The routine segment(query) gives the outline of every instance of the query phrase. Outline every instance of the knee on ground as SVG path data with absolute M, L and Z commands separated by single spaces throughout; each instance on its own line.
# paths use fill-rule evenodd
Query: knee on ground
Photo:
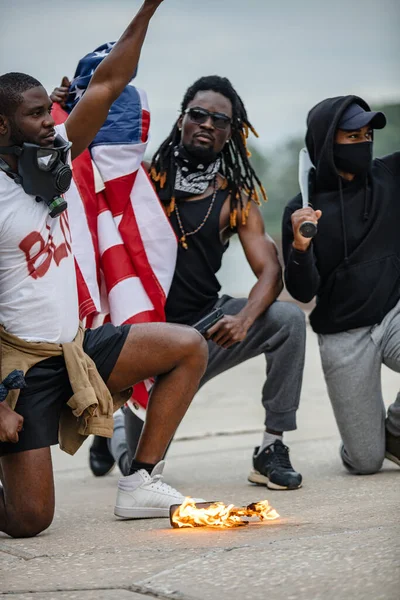
M 380 471 L 382 467 L 384 459 L 384 454 L 378 453 L 380 454 L 373 454 L 366 456 L 352 456 L 351 459 L 352 470 L 353 474 L 360 475 L 371 475 L 376 473 Z
M 6 533 L 14 538 L 27 538 L 34 537 L 47 529 L 52 524 L 54 513 L 54 509 L 50 509 L 47 507 L 43 507 L 38 504 L 32 503 L 8 515 L 8 519 Z

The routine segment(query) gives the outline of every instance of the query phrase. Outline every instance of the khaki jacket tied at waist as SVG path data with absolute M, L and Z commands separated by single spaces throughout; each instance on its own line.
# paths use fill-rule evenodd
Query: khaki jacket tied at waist
M 27 342 L 7 332 L 4 327 L 0 325 L 1 353 L 1 381 L 14 369 L 22 370 L 25 374 L 38 363 L 48 358 L 63 355 L 73 394 L 63 408 L 59 425 L 59 443 L 62 450 L 72 455 L 77 451 L 87 436 L 92 434 L 111 438 L 113 433 L 113 412 L 123 404 L 129 394 L 118 394 L 113 397 L 97 370 L 94 362 L 83 350 L 84 329 L 80 326 L 74 340 L 69 343 L 59 344 L 43 342 Z M 10 390 L 6 401 L 14 411 L 21 390 Z

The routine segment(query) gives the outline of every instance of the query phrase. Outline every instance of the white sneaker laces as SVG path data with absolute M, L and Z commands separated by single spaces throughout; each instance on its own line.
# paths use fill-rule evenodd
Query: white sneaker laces
M 165 493 L 176 496 L 180 497 L 183 495 L 182 494 L 172 487 L 163 481 L 163 475 L 161 474 L 157 474 L 152 477 L 152 487 Z

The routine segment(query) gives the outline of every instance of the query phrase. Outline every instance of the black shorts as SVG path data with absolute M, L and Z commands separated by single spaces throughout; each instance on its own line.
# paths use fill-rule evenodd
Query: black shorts
M 17 444 L 0 442 L 0 456 L 7 454 L 47 447 L 58 443 L 58 435 L 59 421 L 62 409 L 73 393 L 69 381 L 63 356 L 58 356 L 40 362 L 28 371 L 25 378 L 27 387 L 20 392 L 15 411 L 24 417 L 23 429 L 19 434 L 19 440 Z M 108 323 L 96 329 L 89 329 L 85 331 L 83 346 L 85 353 L 90 356 L 96 365 L 97 369 L 103 380 L 107 381 L 117 361 L 130 329 L 129 324 L 118 327 Z

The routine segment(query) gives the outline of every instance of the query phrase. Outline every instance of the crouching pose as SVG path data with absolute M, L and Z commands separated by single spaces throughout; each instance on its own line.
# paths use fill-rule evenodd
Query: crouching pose
M 302 476 L 291 465 L 288 446 L 283 441 L 283 433 L 296 429 L 296 415 L 300 397 L 305 354 L 305 325 L 303 312 L 293 304 L 276 300 L 282 288 L 281 270 L 274 242 L 265 234 L 262 216 L 258 206 L 258 187 L 262 195 L 264 191 L 248 158 L 246 139 L 251 127 L 244 104 L 228 79 L 216 76 L 200 78 L 188 89 L 183 99 L 179 118 L 173 125 L 170 136 L 164 141 L 155 155 L 150 170 L 150 176 L 169 215 L 171 224 L 180 242 L 174 276 L 166 305 L 166 321 L 184 325 L 193 325 L 220 308 L 224 316 L 207 331 L 209 358 L 201 386 L 220 374 L 256 356 L 264 354 L 266 361 L 266 380 L 260 393 L 265 412 L 264 430 L 259 445 L 254 449 L 248 481 L 274 489 L 298 489 L 302 483 Z M 129 455 L 135 453 L 143 422 L 128 409 L 125 413 L 125 437 L 123 416 L 117 417 L 110 453 L 104 440 L 96 436 L 90 452 L 91 469 L 97 475 L 105 475 L 116 461 L 123 472 L 129 473 Z M 234 298 L 219 294 L 221 288 L 217 276 L 230 240 L 235 234 L 239 238 L 249 264 L 258 279 L 247 298 Z M 56 91 L 56 98 L 61 98 L 63 89 Z

